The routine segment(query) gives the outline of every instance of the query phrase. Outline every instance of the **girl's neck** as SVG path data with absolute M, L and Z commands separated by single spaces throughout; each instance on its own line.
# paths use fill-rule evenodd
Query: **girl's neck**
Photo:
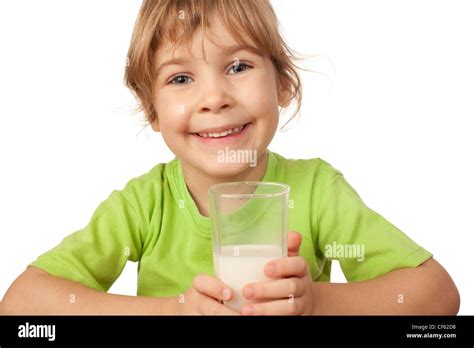
M 182 168 L 184 179 L 189 192 L 197 207 L 201 215 L 208 217 L 209 215 L 208 198 L 208 190 L 212 185 L 225 182 L 246 181 L 260 181 L 264 177 L 267 166 L 268 156 L 268 151 L 265 151 L 257 160 L 255 167 L 248 166 L 246 170 L 233 176 L 225 177 L 212 177 L 185 162 L 180 160 Z

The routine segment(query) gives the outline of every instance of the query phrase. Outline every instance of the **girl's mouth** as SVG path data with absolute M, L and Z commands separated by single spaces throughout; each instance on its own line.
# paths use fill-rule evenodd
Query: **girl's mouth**
M 192 136 L 203 142 L 208 143 L 221 143 L 225 141 L 228 141 L 241 138 L 246 134 L 251 124 L 251 121 L 239 127 L 231 128 L 227 130 L 221 132 L 209 133 L 191 133 Z

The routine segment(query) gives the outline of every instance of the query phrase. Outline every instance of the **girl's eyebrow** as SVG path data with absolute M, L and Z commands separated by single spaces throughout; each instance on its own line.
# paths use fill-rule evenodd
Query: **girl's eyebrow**
M 172 65 L 183 65 L 190 61 L 188 60 L 190 59 L 182 58 L 175 58 L 164 62 L 157 68 L 155 72 L 155 76 L 158 76 L 162 69 L 167 66 Z
M 227 47 L 222 47 L 223 53 L 220 55 L 231 55 L 239 51 L 249 51 L 249 52 L 259 56 L 263 56 L 262 52 L 256 47 L 249 45 L 245 45 L 238 44 Z M 165 67 L 171 65 L 183 65 L 189 62 L 189 59 L 185 57 L 178 57 L 166 61 L 159 65 L 155 72 L 156 76 L 158 76 L 161 70 Z
M 254 54 L 261 56 L 263 56 L 263 53 L 258 48 L 251 45 L 246 44 L 244 45 L 240 44 L 236 44 L 228 47 L 223 47 L 224 54 L 229 55 L 233 54 L 236 52 L 243 50 L 248 51 Z

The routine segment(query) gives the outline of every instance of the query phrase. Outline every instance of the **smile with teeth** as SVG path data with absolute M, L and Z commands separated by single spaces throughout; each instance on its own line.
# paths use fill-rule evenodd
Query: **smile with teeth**
M 242 126 L 234 128 L 229 129 L 222 132 L 214 133 L 196 133 L 200 136 L 206 138 L 208 137 L 213 138 L 217 138 L 224 137 L 230 134 L 235 134 L 241 132 L 242 130 L 246 125 L 242 125 Z

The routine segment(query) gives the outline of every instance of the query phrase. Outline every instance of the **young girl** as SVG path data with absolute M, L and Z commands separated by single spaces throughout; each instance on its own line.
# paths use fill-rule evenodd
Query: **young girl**
M 289 160 L 267 149 L 277 129 L 280 111 L 295 101 L 300 110 L 301 87 L 292 52 L 280 37 L 275 15 L 269 1 L 144 0 L 135 25 L 125 77 L 126 84 L 133 92 L 153 129 L 161 133 L 166 143 L 176 156 L 171 162 L 158 164 L 147 173 L 128 182 L 122 191 L 115 190 L 99 205 L 87 226 L 65 238 L 58 246 L 40 256 L 15 281 L 5 295 L 3 303 L 5 313 L 54 314 L 244 314 L 269 315 L 358 314 L 457 314 L 459 307 L 459 294 L 450 276 L 432 256 L 379 214 L 368 208 L 340 172 L 321 159 Z M 233 298 L 232 289 L 214 276 L 208 200 L 208 189 L 212 184 L 236 181 L 262 181 L 286 183 L 291 187 L 289 221 L 288 257 L 269 262 L 264 270 L 270 282 L 248 284 L 243 290 L 243 296 L 259 303 L 245 304 L 238 313 L 226 307 L 221 301 Z M 128 260 L 139 262 L 137 297 L 108 294 L 108 290 L 121 273 Z M 330 283 L 331 260 L 339 260 L 348 284 Z M 253 160 L 222 161 L 221 152 L 244 151 L 255 155 Z

